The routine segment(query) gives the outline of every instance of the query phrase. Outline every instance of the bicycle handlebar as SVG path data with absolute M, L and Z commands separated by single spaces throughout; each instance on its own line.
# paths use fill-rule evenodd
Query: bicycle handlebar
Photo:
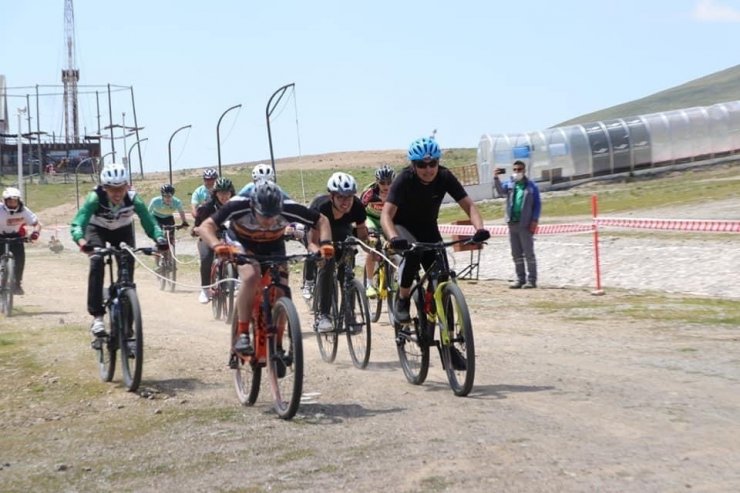
M 405 250 L 396 250 L 395 252 L 400 255 L 404 256 L 417 251 L 424 251 L 441 250 L 457 244 L 462 244 L 466 245 L 475 244 L 479 244 L 481 243 L 472 241 L 471 237 L 466 239 L 461 239 L 449 241 L 433 242 L 412 242 L 410 248 Z
M 233 255 L 235 260 L 238 265 L 243 265 L 251 261 L 255 261 L 261 264 L 274 264 L 288 262 L 294 262 L 309 258 L 316 260 L 320 258 L 320 254 L 308 252 L 306 253 L 287 255 L 257 255 L 237 253 Z
M 0 244 L 22 243 L 28 243 L 32 240 L 28 237 L 4 237 L 0 236 Z
M 126 243 L 121 242 L 119 246 L 112 245 L 108 247 L 92 247 L 87 251 L 98 254 L 103 255 L 118 255 L 130 249 Z M 157 247 L 139 247 L 131 250 L 136 253 L 142 252 L 146 255 L 152 255 L 157 253 Z

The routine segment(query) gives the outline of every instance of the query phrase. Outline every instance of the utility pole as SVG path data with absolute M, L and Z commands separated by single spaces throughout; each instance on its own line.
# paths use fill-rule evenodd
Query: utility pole
M 62 80 L 64 87 L 63 93 L 64 105 L 64 118 L 65 140 L 67 144 L 79 142 L 78 98 L 78 91 L 79 71 L 76 67 L 75 59 L 74 46 L 75 34 L 74 23 L 73 0 L 65 0 L 65 40 L 67 55 L 67 67 L 62 70 Z

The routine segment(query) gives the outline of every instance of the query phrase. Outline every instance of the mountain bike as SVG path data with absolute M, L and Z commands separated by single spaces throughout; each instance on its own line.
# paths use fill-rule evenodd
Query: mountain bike
M 231 255 L 238 265 L 250 262 L 259 263 L 262 271 L 259 289 L 254 298 L 250 329 L 254 353 L 248 356 L 233 354 L 235 365 L 233 376 L 237 396 L 242 405 L 251 406 L 256 401 L 260 389 L 262 370 L 266 366 L 275 410 L 281 419 L 291 419 L 296 413 L 299 407 L 302 390 L 304 365 L 302 335 L 298 313 L 292 300 L 289 286 L 285 284 L 280 271 L 282 264 L 298 261 L 314 255 L 314 253 L 278 256 L 260 256 L 240 254 Z M 238 306 L 232 320 L 232 347 L 238 336 Z
M 369 305 L 371 322 L 376 323 L 380 318 L 383 304 L 386 303 L 388 307 L 387 311 L 390 325 L 393 325 L 392 310 L 392 305 L 394 302 L 394 293 L 397 291 L 398 285 L 395 274 L 398 263 L 394 257 L 398 257 L 388 248 L 388 244 L 383 239 L 381 234 L 377 231 L 372 230 L 369 235 L 376 241 L 374 247 L 377 254 L 377 259 L 375 268 L 372 279 L 372 284 L 375 288 L 377 293 L 377 298 L 368 300 Z M 368 285 L 367 272 L 363 270 L 363 281 L 366 286 Z M 367 255 L 373 255 L 375 252 L 367 252 Z M 390 259 L 394 262 L 392 263 L 386 259 Z
M 157 262 L 157 271 L 159 275 L 160 285 L 161 290 L 169 289 L 170 293 L 175 291 L 177 275 L 177 267 L 175 251 L 175 230 L 181 229 L 186 226 L 182 225 L 159 225 L 165 234 L 170 248 L 158 255 Z
M 230 324 L 234 318 L 236 293 L 238 286 L 238 276 L 237 265 L 233 255 L 223 257 L 215 256 L 212 263 L 210 280 L 211 290 L 211 302 L 214 319 L 219 320 L 224 319 L 227 324 Z M 233 250 L 231 254 L 236 254 L 237 250 Z
M 410 250 L 399 252 L 402 256 L 430 251 L 434 253 L 435 260 L 429 269 L 421 277 L 417 274 L 410 292 L 410 323 L 399 323 L 394 313 L 394 326 L 398 354 L 402 369 L 408 381 L 416 385 L 422 384 L 427 377 L 430 361 L 429 348 L 434 345 L 438 348 L 442 364 L 453 392 L 458 396 L 466 396 L 472 390 L 475 376 L 475 352 L 474 337 L 470 314 L 465 298 L 456 281 L 456 273 L 450 269 L 445 251 L 447 247 L 471 240 L 464 239 L 448 242 L 425 243 L 421 242 L 412 243 Z M 435 326 L 439 328 L 439 338 L 435 340 Z
M 91 346 L 95 351 L 100 377 L 103 381 L 110 382 L 114 377 L 117 352 L 120 348 L 121 367 L 124 385 L 128 391 L 133 392 L 137 390 L 141 381 L 143 365 L 143 321 L 135 284 L 132 280 L 131 270 L 133 259 L 127 246 L 123 242 L 120 247 L 110 246 L 106 248 L 95 247 L 91 252 L 104 257 L 104 262 L 108 267 L 110 283 L 104 301 L 106 334 L 92 341 Z M 156 248 L 144 247 L 131 250 L 133 253 L 140 252 L 150 256 L 156 252 Z M 116 275 L 114 275 L 113 264 L 114 257 L 118 266 Z
M 354 269 L 358 240 L 351 235 L 341 242 L 334 242 L 334 247 L 343 251 L 337 263 L 337 275 L 332 285 L 331 293 L 318 292 L 318 296 L 313 296 L 314 328 L 321 356 L 324 361 L 331 363 L 336 359 L 338 338 L 341 333 L 346 333 L 349 352 L 354 366 L 361 369 L 365 369 L 369 361 L 371 346 L 371 328 L 369 307 L 363 283 L 355 277 Z M 320 296 L 332 296 L 330 311 L 333 326 L 333 330 L 329 332 L 319 332 L 316 326 L 318 322 L 320 301 Z
M 8 317 L 12 315 L 14 291 L 16 283 L 15 274 L 15 258 L 10 248 L 10 244 L 28 242 L 29 240 L 24 237 L 0 237 L 0 243 L 2 246 L 2 252 L 0 255 L 0 311 Z

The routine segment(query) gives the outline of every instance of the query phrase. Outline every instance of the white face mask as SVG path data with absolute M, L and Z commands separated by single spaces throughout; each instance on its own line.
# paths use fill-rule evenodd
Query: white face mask
M 524 174 L 521 172 L 515 172 L 510 176 L 512 176 L 512 180 L 517 181 L 521 181 L 523 178 Z

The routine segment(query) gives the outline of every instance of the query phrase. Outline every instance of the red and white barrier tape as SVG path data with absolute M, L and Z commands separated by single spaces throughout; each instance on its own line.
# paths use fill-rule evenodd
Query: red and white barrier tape
M 740 233 L 740 221 L 730 220 L 686 220 L 664 219 L 624 218 L 597 218 L 591 223 L 540 224 L 537 230 L 537 235 L 548 235 L 572 233 L 585 233 L 592 232 L 595 225 L 599 227 L 614 228 L 662 230 L 697 232 Z M 440 233 L 444 235 L 471 236 L 475 233 L 475 228 L 471 225 L 440 224 L 439 227 Z M 508 226 L 498 225 L 487 227 L 492 236 L 508 236 Z

